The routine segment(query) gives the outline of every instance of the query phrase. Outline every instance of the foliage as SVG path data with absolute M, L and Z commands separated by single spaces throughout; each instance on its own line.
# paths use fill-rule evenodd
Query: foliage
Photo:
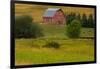
M 91 13 L 88 17 L 84 14 L 83 14 L 81 22 L 82 22 L 82 27 L 93 28 L 95 25 L 94 18 L 93 20 L 93 15 Z
M 95 27 L 95 23 L 93 17 L 92 13 L 91 15 L 90 13 L 88 20 L 88 26 L 91 28 Z
M 87 22 L 88 24 L 87 16 L 84 14 L 83 14 L 81 22 L 82 22 L 82 27 L 88 27 Z
M 53 48 L 57 48 L 55 49 L 60 48 L 60 44 L 54 41 L 49 42 L 51 41 L 47 42 L 46 43 L 43 47 Z
M 71 13 L 71 14 L 66 15 L 66 25 L 70 24 L 72 21 L 73 20 L 75 19 L 76 15 L 75 13 Z
M 75 19 L 79 20 L 80 21 L 81 21 L 81 17 L 80 14 L 77 14 Z
M 78 38 L 80 36 L 81 30 L 81 25 L 80 21 L 76 20 L 74 20 L 69 24 L 68 24 L 66 32 L 67 32 L 67 36 L 70 38 Z
M 90 28 L 94 28 L 95 26 L 95 21 L 92 14 L 91 13 L 88 17 L 86 14 L 84 14 L 81 16 L 78 12 L 77 16 L 75 13 L 71 13 L 71 14 L 66 15 L 66 25 L 70 24 L 74 19 L 79 20 L 81 22 L 82 26 L 83 27 Z
M 35 38 L 43 35 L 41 29 L 37 24 L 32 22 L 32 17 L 28 16 L 18 16 L 17 18 L 16 16 L 15 23 L 15 37 L 18 38 Z

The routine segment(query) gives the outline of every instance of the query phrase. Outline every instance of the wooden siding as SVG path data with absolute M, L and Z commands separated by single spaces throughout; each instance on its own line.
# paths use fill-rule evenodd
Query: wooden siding
M 53 17 L 43 17 L 43 23 L 48 24 L 48 23 L 55 24 L 64 24 L 65 20 L 65 18 L 64 14 L 62 10 L 58 10 L 54 15 Z

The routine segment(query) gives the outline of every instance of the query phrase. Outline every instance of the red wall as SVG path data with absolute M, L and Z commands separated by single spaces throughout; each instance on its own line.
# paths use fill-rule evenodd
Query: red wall
M 63 12 L 61 10 L 57 12 L 56 13 L 53 18 L 54 23 L 58 24 L 62 24 L 64 21 L 64 17 L 65 19 Z
M 65 19 L 63 12 L 61 10 L 57 11 L 55 15 L 52 17 L 43 17 L 43 22 L 46 23 L 48 23 L 59 24 L 63 24 Z

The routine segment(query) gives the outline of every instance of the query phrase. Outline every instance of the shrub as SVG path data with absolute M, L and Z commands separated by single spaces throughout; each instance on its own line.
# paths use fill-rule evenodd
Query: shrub
M 69 38 L 78 38 L 80 35 L 81 25 L 80 21 L 76 20 L 74 20 L 69 24 L 67 25 L 66 34 Z
M 33 38 L 35 38 L 43 36 L 42 28 L 37 24 L 35 23 L 33 23 L 31 29 L 31 33 L 29 34 L 31 34 Z
M 17 16 L 15 20 L 15 37 L 18 38 L 35 38 L 39 37 L 43 35 L 42 32 L 41 28 L 35 23 L 32 22 L 32 17 L 30 16 L 25 16 L 27 15 L 23 16 Z
M 54 41 L 50 41 L 52 42 L 48 42 L 42 47 L 53 48 L 57 48 L 55 49 L 60 48 L 60 44 Z

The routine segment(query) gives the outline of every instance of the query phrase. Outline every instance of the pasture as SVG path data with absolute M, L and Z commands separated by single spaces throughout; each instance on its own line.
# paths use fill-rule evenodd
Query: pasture
M 66 26 L 64 25 L 57 25 L 43 24 L 39 24 L 43 22 L 42 17 L 42 16 L 47 8 L 54 8 L 52 7 L 60 8 L 64 11 L 65 15 L 69 14 L 73 12 L 74 13 L 78 13 L 82 16 L 84 14 L 88 15 L 93 14 L 94 16 L 94 9 L 90 8 L 73 7 L 57 6 L 49 6 L 51 5 L 46 6 L 36 5 L 20 4 L 16 4 L 15 7 L 15 16 L 26 15 L 31 15 L 35 23 L 40 23 L 38 24 L 42 30 L 45 36 L 34 39 L 33 38 L 27 39 L 23 38 L 17 39 L 16 37 L 15 42 L 15 65 L 28 65 L 43 64 L 60 63 L 77 62 L 90 61 L 94 61 L 94 39 L 84 39 L 80 38 L 76 39 L 72 39 L 68 38 L 65 34 L 66 34 Z M 94 37 L 94 29 L 92 28 L 82 28 L 81 31 L 80 37 Z M 60 48 L 57 49 L 53 48 L 48 48 L 42 47 L 49 41 L 54 41 L 60 44 Z
M 45 36 L 43 37 L 42 37 L 35 39 L 23 39 L 25 38 L 17 39 L 15 41 L 15 64 L 18 65 L 27 65 L 34 64 L 32 65 L 39 64 L 43 64 L 58 63 L 75 62 L 92 61 L 94 61 L 94 39 L 69 39 L 69 38 L 65 36 L 65 26 L 63 25 L 45 25 L 47 24 L 43 25 L 43 24 L 39 26 L 43 29 L 43 31 Z M 51 48 L 46 48 L 42 46 L 45 45 L 47 41 L 55 41 L 60 44 L 60 48 L 59 49 Z M 81 36 L 83 37 L 84 35 L 84 37 L 88 36 L 92 36 L 93 37 L 94 32 L 93 28 L 82 28 Z
M 73 62 L 77 62 L 90 61 L 94 61 L 94 41 L 90 39 L 70 39 L 62 40 L 64 39 L 60 40 L 62 39 L 58 40 L 52 40 L 57 42 L 62 46 L 58 49 L 50 48 L 45 48 L 41 47 L 45 44 L 46 41 L 42 39 L 37 40 L 39 39 L 16 39 L 16 43 L 15 54 L 16 55 L 15 58 L 16 65 L 23 65 L 34 64 L 32 65 L 37 64 L 43 64 L 56 63 L 60 63 Z M 50 42 L 50 39 L 49 40 Z

